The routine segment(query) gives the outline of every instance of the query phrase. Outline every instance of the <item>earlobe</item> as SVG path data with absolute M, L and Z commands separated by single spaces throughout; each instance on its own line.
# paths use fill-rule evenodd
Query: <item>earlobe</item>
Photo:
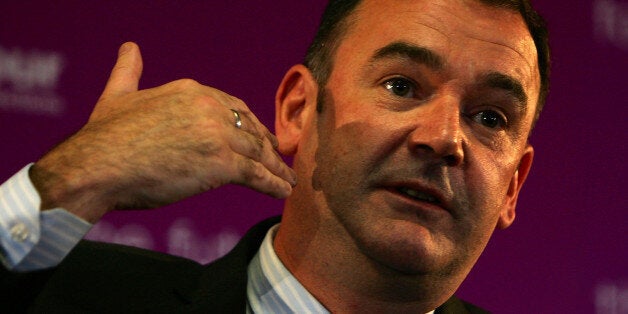
M 501 211 L 497 226 L 499 229 L 504 229 L 510 226 L 514 221 L 516 214 L 516 209 L 515 211 L 518 196 L 531 168 L 534 154 L 534 150 L 532 146 L 528 144 L 520 160 L 519 165 L 511 179 L 507 193 L 507 198 Z
M 301 137 L 304 123 L 313 109 L 315 109 L 317 92 L 318 87 L 308 68 L 300 64 L 294 66 L 287 71 L 277 91 L 275 101 L 275 129 L 279 144 L 279 150 L 282 154 L 290 156 L 296 154 Z

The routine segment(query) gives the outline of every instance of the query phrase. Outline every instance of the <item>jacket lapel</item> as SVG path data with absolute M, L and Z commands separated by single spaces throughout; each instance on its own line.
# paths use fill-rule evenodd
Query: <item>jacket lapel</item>
M 205 266 L 199 285 L 199 289 L 192 291 L 177 291 L 189 301 L 190 306 L 186 308 L 186 312 L 219 313 L 246 313 L 246 305 L 247 269 L 250 261 L 256 254 L 267 232 L 271 227 L 280 222 L 280 217 L 276 216 L 265 220 L 251 228 L 232 250 L 225 256 Z

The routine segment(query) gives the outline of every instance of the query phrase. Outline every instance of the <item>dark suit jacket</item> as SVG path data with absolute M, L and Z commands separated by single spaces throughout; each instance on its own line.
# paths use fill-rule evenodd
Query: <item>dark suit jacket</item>
M 57 268 L 42 271 L 26 273 L 13 273 L 1 268 L 0 273 L 0 312 L 5 313 L 31 312 L 36 313 L 191 313 L 245 313 L 246 307 L 247 265 L 256 253 L 268 229 L 279 221 L 279 216 L 260 222 L 250 230 L 230 253 L 215 262 L 204 265 L 182 258 L 145 250 L 117 245 L 87 241 L 82 241 Z M 453 297 L 437 309 L 436 313 L 486 313 L 480 309 Z

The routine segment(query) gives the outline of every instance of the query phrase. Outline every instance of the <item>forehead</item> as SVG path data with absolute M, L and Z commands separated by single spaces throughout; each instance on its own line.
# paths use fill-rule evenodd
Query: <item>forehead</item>
M 430 49 L 442 57 L 450 74 L 457 76 L 476 76 L 486 72 L 500 72 L 515 78 L 530 92 L 530 100 L 536 100 L 540 84 L 535 45 L 519 12 L 487 6 L 476 0 L 364 0 L 350 17 L 348 30 L 337 51 L 336 57 L 347 60 L 338 60 L 338 64 L 357 63 L 371 58 L 374 52 L 392 42 L 402 41 Z

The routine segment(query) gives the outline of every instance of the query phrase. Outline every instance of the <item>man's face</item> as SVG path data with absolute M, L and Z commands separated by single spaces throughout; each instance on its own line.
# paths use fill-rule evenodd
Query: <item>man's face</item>
M 296 196 L 292 204 L 321 213 L 321 220 L 337 226 L 328 229 L 341 230 L 335 236 L 346 244 L 348 250 L 354 249 L 377 263 L 407 274 L 437 273 L 444 276 L 467 273 L 483 249 L 496 226 L 506 227 L 512 222 L 517 194 L 532 161 L 532 149 L 527 143 L 537 101 L 539 81 L 534 44 L 521 17 L 515 12 L 488 7 L 475 1 L 367 1 L 352 14 L 354 19 L 336 52 L 333 70 L 326 85 L 323 110 L 312 117 L 312 128 L 305 130 L 295 158 L 295 167 L 302 179 L 311 177 L 311 184 L 301 185 L 313 201 Z

